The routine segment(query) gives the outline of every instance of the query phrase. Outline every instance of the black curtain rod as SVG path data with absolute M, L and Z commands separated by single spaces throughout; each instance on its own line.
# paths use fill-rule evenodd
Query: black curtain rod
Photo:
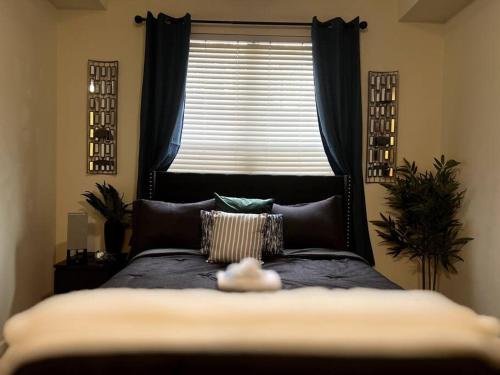
M 206 24 L 218 24 L 241 25 L 249 25 L 272 26 L 311 26 L 311 23 L 295 22 L 276 22 L 254 21 L 236 21 L 214 20 L 192 20 L 191 23 Z M 137 14 L 134 18 L 136 24 L 142 24 L 147 19 Z M 365 29 L 368 27 L 368 23 L 366 21 L 362 21 L 359 23 L 360 29 Z

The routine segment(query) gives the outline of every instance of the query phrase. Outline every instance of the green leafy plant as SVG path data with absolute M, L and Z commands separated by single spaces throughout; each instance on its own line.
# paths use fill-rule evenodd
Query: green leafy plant
M 102 197 L 102 199 L 92 192 L 88 191 L 82 194 L 86 198 L 86 202 L 99 212 L 106 220 L 122 223 L 126 228 L 130 224 L 131 210 L 129 209 L 130 205 L 123 202 L 123 197 L 125 196 L 119 194 L 117 190 L 112 185 L 104 183 L 102 184 L 96 183 L 97 188 Z
M 403 166 L 398 167 L 395 182 L 382 184 L 387 190 L 389 194 L 386 198 L 387 204 L 390 209 L 390 214 L 380 214 L 381 220 L 370 221 L 378 228 L 376 232 L 382 238 L 382 244 L 388 245 L 388 253 L 394 257 L 404 256 L 420 262 L 422 274 L 422 288 L 437 290 L 437 274 L 443 269 L 446 273 L 456 273 L 455 262 L 463 260 L 460 255 L 460 250 L 474 238 L 458 236 L 463 225 L 456 217 L 466 191 L 461 189 L 456 177 L 460 163 L 454 160 L 446 160 L 443 154 L 439 160 L 435 158 L 433 164 L 435 171 L 419 172 L 415 162 L 410 163 L 405 158 Z

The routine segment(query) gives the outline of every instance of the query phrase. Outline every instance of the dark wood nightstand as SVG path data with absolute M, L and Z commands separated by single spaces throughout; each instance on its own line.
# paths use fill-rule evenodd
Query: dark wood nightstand
M 98 262 L 95 260 L 94 253 L 89 253 L 87 264 L 79 264 L 75 265 L 67 264 L 66 260 L 60 262 L 54 265 L 55 270 L 54 281 L 54 294 L 59 294 L 77 290 L 88 289 L 93 289 L 98 287 L 110 279 L 115 274 L 125 267 L 127 263 L 125 254 L 115 261 Z

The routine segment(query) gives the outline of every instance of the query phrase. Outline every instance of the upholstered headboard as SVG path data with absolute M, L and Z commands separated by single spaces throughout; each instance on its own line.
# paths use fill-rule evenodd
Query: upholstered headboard
M 195 202 L 213 198 L 213 193 L 216 192 L 222 195 L 255 198 L 274 198 L 276 203 L 286 205 L 319 201 L 335 195 L 343 195 L 343 205 L 345 221 L 345 226 L 347 233 L 347 249 L 350 243 L 351 211 L 350 176 L 308 176 L 274 175 L 224 174 L 178 173 L 168 172 L 156 172 L 151 175 L 150 188 L 150 199 L 179 203 Z

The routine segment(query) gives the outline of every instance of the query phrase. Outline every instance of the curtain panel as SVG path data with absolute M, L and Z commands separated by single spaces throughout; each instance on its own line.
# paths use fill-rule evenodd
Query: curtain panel
M 374 259 L 368 229 L 362 169 L 362 115 L 360 70 L 359 17 L 347 23 L 339 17 L 326 22 L 321 22 L 314 16 L 311 30 L 313 54 L 313 66 L 316 102 L 321 138 L 331 167 L 336 175 L 350 175 L 352 194 L 351 198 L 350 247 L 355 248 L 357 253 L 363 256 L 370 264 L 374 265 Z
M 151 173 L 156 170 L 167 170 L 177 154 L 180 146 L 184 113 L 185 91 L 191 29 L 191 16 L 187 14 L 181 18 L 174 18 L 161 13 L 156 18 L 148 11 L 146 25 L 146 40 L 141 107 L 139 157 L 137 191 L 137 198 L 149 198 L 149 188 Z

